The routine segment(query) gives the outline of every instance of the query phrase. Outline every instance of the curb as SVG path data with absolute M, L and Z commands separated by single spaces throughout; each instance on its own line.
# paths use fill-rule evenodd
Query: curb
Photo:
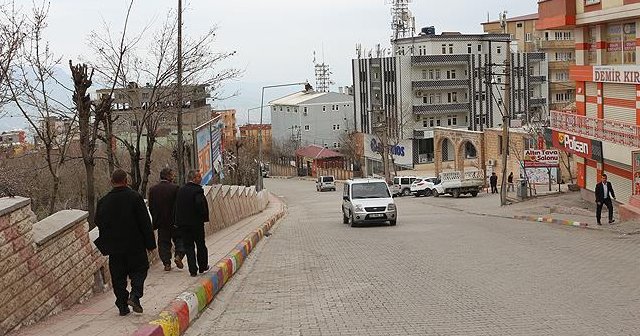
M 514 219 L 529 221 L 535 222 L 548 223 L 564 225 L 569 226 L 585 228 L 589 228 L 587 223 L 577 221 L 565 220 L 555 219 L 550 217 L 528 216 L 513 216 Z
M 262 225 L 242 240 L 228 255 L 217 262 L 206 275 L 206 279 L 201 280 L 198 284 L 181 294 L 169 303 L 159 314 L 156 319 L 141 327 L 131 335 L 136 336 L 178 336 L 183 334 L 187 329 L 209 305 L 215 296 L 240 268 L 247 257 L 258 243 L 273 226 L 279 220 L 285 215 L 285 207 L 283 203 L 279 212 L 272 216 Z

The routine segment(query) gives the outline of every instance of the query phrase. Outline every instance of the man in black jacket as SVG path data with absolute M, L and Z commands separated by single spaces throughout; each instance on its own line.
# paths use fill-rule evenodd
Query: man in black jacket
M 497 185 L 498 179 L 498 178 L 495 172 L 491 174 L 490 180 L 491 192 L 494 193 L 498 193 Z
M 144 284 L 149 266 L 147 251 L 155 250 L 156 245 L 152 227 L 147 208 L 142 196 L 127 186 L 127 175 L 122 169 L 118 169 L 113 172 L 111 179 L 113 189 L 106 195 L 98 201 L 97 205 L 95 221 L 99 230 L 99 234 L 103 242 L 104 252 L 109 255 L 109 266 L 113 290 L 116 297 L 115 303 L 122 317 L 130 313 L 128 305 L 132 306 L 134 312 L 140 313 L 144 312 L 139 300 L 143 295 Z M 131 282 L 131 294 L 127 290 L 127 277 Z
M 193 170 L 188 173 L 188 183 L 179 189 L 176 202 L 176 223 L 179 227 L 183 239 L 189 270 L 191 276 L 196 276 L 198 272 L 203 273 L 209 270 L 208 259 L 208 251 L 206 246 L 205 237 L 204 223 L 209 221 L 209 217 L 208 206 L 201 183 L 201 174 L 198 170 Z M 197 246 L 197 261 L 195 249 Z
M 597 208 L 596 212 L 597 224 L 601 226 L 601 215 L 603 204 L 607 206 L 609 218 L 609 223 L 614 223 L 613 214 L 613 209 L 612 198 L 615 199 L 615 193 L 613 189 L 612 185 L 607 179 L 607 175 L 603 173 L 601 183 L 598 183 L 595 188 L 595 192 Z
M 157 239 L 159 256 L 164 266 L 165 271 L 171 271 L 172 243 L 175 250 L 174 259 L 175 264 L 179 269 L 183 268 L 182 260 L 184 256 L 184 248 L 175 223 L 175 204 L 179 187 L 173 182 L 174 178 L 174 172 L 169 168 L 163 168 L 160 173 L 161 181 L 150 189 L 148 198 L 149 210 L 152 217 L 153 229 L 158 231 Z

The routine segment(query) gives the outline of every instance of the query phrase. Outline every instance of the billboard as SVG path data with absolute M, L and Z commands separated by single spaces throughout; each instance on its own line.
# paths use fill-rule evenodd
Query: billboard
M 216 173 L 222 178 L 223 159 L 222 156 L 222 135 L 223 125 L 219 116 L 198 127 L 195 131 L 195 137 L 197 160 L 197 167 L 200 171 L 202 175 L 202 185 L 212 184 L 211 183 Z
M 553 130 L 552 135 L 552 141 L 553 147 L 557 148 L 569 153 L 585 158 L 601 162 L 603 158 L 602 147 L 602 142 L 597 140 L 590 139 L 579 136 Z
M 558 167 L 559 163 L 559 150 L 555 149 L 541 149 L 530 149 L 524 151 L 524 168 L 547 168 Z
M 413 144 L 412 140 L 403 140 L 396 144 L 389 144 L 389 150 L 393 157 L 395 164 L 406 166 L 413 166 Z M 381 154 L 382 150 L 382 142 L 379 136 L 368 134 L 364 134 L 364 157 L 378 161 L 382 160 Z

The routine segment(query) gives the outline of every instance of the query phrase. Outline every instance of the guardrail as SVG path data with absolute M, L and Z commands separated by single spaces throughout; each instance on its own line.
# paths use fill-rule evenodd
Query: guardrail
M 631 147 L 640 147 L 640 126 L 634 124 L 605 119 L 600 119 L 563 112 L 557 111 L 551 111 L 551 128 L 572 133 L 578 135 L 602 140 Z

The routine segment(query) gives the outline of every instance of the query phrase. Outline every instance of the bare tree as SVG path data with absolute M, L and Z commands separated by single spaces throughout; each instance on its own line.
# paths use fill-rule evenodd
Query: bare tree
M 16 10 L 14 1 L 10 3 L 1 3 L 0 6 L 0 107 L 9 101 L 13 99 L 8 86 L 11 75 L 10 71 L 13 63 L 19 56 L 18 53 L 26 37 L 27 33 L 30 29 L 26 16 Z M 0 111 L 0 118 L 4 116 L 7 112 Z
M 162 130 L 176 115 L 176 110 L 182 107 L 189 108 L 205 100 L 208 94 L 210 99 L 225 99 L 220 88 L 225 82 L 238 76 L 240 71 L 233 69 L 218 69 L 222 62 L 235 54 L 235 52 L 215 52 L 213 48 L 216 28 L 211 29 L 198 39 L 186 40 L 182 55 L 184 69 L 183 84 L 186 88 L 183 107 L 176 101 L 177 55 L 176 41 L 178 28 L 175 12 L 169 12 L 161 28 L 153 35 L 151 44 L 145 51 L 137 48 L 140 37 L 128 41 L 126 48 L 114 46 L 107 27 L 105 33 L 92 33 L 90 46 L 96 55 L 94 66 L 105 83 L 115 83 L 122 88 L 130 88 L 117 99 L 118 103 L 125 101 L 119 109 L 108 114 L 106 129 L 113 133 L 113 137 L 124 146 L 129 155 L 129 171 L 132 178 L 131 184 L 134 189 L 145 195 L 150 176 L 154 149 Z M 120 55 L 123 59 L 121 71 L 116 72 L 115 61 Z M 146 83 L 141 89 L 137 83 Z
M 20 112 L 36 133 L 44 151 L 48 170 L 52 179 L 51 195 L 48 210 L 52 214 L 56 209 L 56 202 L 60 187 L 60 172 L 68 159 L 67 154 L 73 138 L 76 134 L 76 112 L 56 98 L 56 94 L 65 93 L 69 91 L 56 78 L 60 65 L 60 58 L 56 58 L 50 51 L 48 44 L 43 38 L 49 6 L 43 5 L 39 7 L 34 7 L 30 16 L 21 26 L 24 40 L 16 54 L 19 59 L 8 67 L 6 82 L 12 104 Z

